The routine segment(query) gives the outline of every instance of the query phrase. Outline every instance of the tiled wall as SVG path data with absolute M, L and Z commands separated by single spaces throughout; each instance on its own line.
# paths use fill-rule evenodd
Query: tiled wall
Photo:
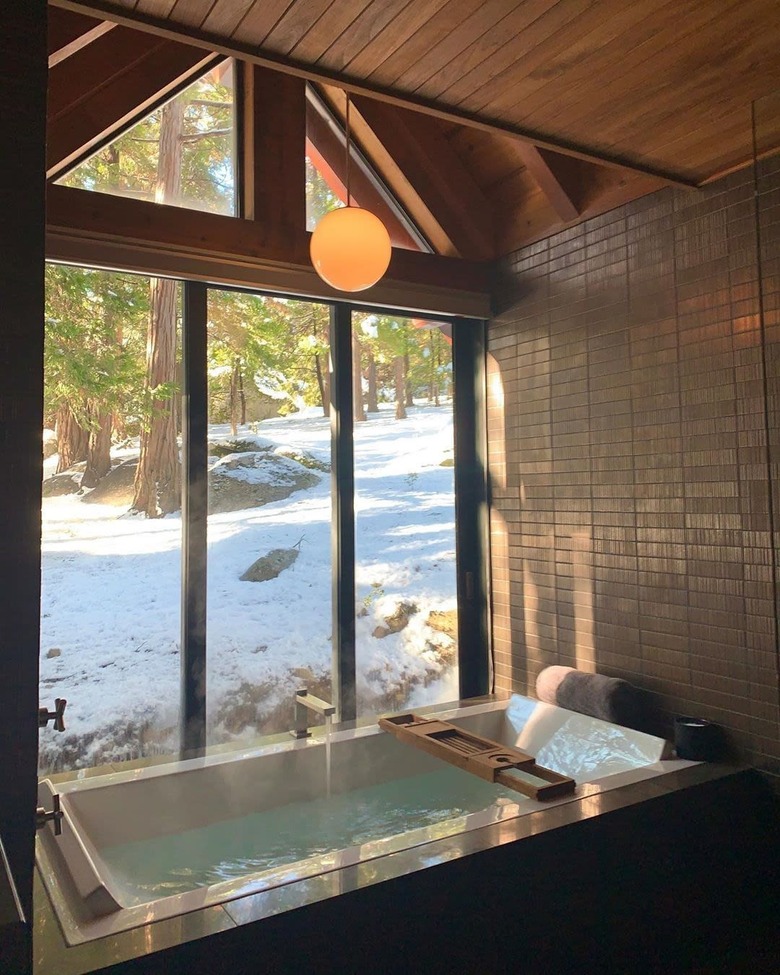
M 530 691 L 542 666 L 560 663 L 623 677 L 657 693 L 667 715 L 690 712 L 723 724 L 742 756 L 767 769 L 780 769 L 775 576 L 771 508 L 780 524 L 778 464 L 770 483 L 766 435 L 780 457 L 780 326 L 779 321 L 780 159 L 764 163 L 760 194 L 764 317 L 762 333 L 752 172 L 748 169 L 699 192 L 664 190 L 515 253 L 505 263 L 496 289 L 498 312 L 489 329 L 489 430 L 495 669 L 497 687 Z

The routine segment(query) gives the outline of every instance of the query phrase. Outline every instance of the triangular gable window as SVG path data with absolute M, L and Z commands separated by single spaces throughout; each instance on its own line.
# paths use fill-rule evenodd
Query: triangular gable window
M 174 97 L 57 181 L 68 186 L 228 215 L 236 215 L 236 199 L 234 62 L 226 59 Z

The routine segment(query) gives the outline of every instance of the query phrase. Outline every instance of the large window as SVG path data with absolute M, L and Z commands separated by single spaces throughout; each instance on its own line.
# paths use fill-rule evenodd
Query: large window
M 291 728 L 294 691 L 301 687 L 336 703 L 344 720 L 449 700 L 487 690 L 486 638 L 480 622 L 478 511 L 484 474 L 475 463 L 474 371 L 479 323 L 431 321 L 368 310 L 72 267 L 52 266 L 47 269 L 46 401 L 43 563 L 41 702 L 67 698 L 66 734 L 41 736 L 41 770 L 51 771 L 186 753 Z

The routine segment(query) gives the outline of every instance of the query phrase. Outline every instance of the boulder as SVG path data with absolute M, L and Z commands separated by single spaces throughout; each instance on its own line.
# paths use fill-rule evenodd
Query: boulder
M 329 473 L 331 469 L 330 464 L 318 459 L 307 451 L 289 446 L 285 445 L 280 445 L 274 449 L 274 454 L 291 458 L 299 463 L 307 469 L 319 471 L 325 473 Z
M 241 581 L 261 582 L 276 578 L 283 571 L 293 565 L 299 554 L 297 547 L 292 549 L 275 549 L 255 561 L 240 577 Z
M 129 507 L 132 502 L 134 494 L 134 483 L 138 462 L 138 458 L 132 458 L 115 466 L 99 481 L 95 487 L 83 500 L 88 503 L 112 504 L 116 506 Z
M 42 484 L 42 496 L 45 498 L 63 496 L 76 493 L 80 490 L 81 474 L 71 471 L 67 471 L 45 479 Z
M 231 454 L 248 453 L 260 451 L 270 451 L 273 447 L 273 442 L 259 437 L 252 436 L 245 438 L 234 438 L 215 441 L 209 444 L 208 451 L 210 455 L 222 458 Z
M 319 483 L 320 475 L 307 469 L 295 460 L 262 450 L 228 455 L 216 463 L 209 472 L 209 513 L 221 513 L 257 507 L 276 501 L 285 499 L 295 492 L 309 488 Z
M 57 453 L 57 436 L 53 429 L 44 429 L 42 441 L 43 455 L 44 459 L 47 459 Z
M 384 620 L 385 626 L 380 625 L 375 628 L 372 635 L 376 638 L 381 639 L 393 633 L 401 632 L 408 624 L 411 616 L 416 613 L 418 608 L 416 604 L 408 602 L 401 602 L 393 613 Z
M 431 611 L 426 621 L 426 625 L 432 629 L 442 633 L 448 636 L 454 640 L 457 640 L 458 631 L 457 624 L 457 610 L 451 610 L 447 611 Z

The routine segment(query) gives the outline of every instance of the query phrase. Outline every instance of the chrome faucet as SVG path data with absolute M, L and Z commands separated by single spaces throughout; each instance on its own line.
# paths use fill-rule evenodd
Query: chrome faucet
M 44 707 L 40 707 L 38 711 L 38 724 L 39 728 L 45 728 L 50 720 L 54 722 L 54 730 L 61 732 L 65 731 L 64 714 L 67 702 L 66 699 L 55 698 L 55 711 L 50 711 Z
M 335 707 L 323 700 L 311 694 L 305 689 L 296 691 L 295 700 L 295 725 L 290 734 L 297 739 L 302 739 L 310 737 L 308 711 L 310 710 L 327 718 L 335 713 Z

